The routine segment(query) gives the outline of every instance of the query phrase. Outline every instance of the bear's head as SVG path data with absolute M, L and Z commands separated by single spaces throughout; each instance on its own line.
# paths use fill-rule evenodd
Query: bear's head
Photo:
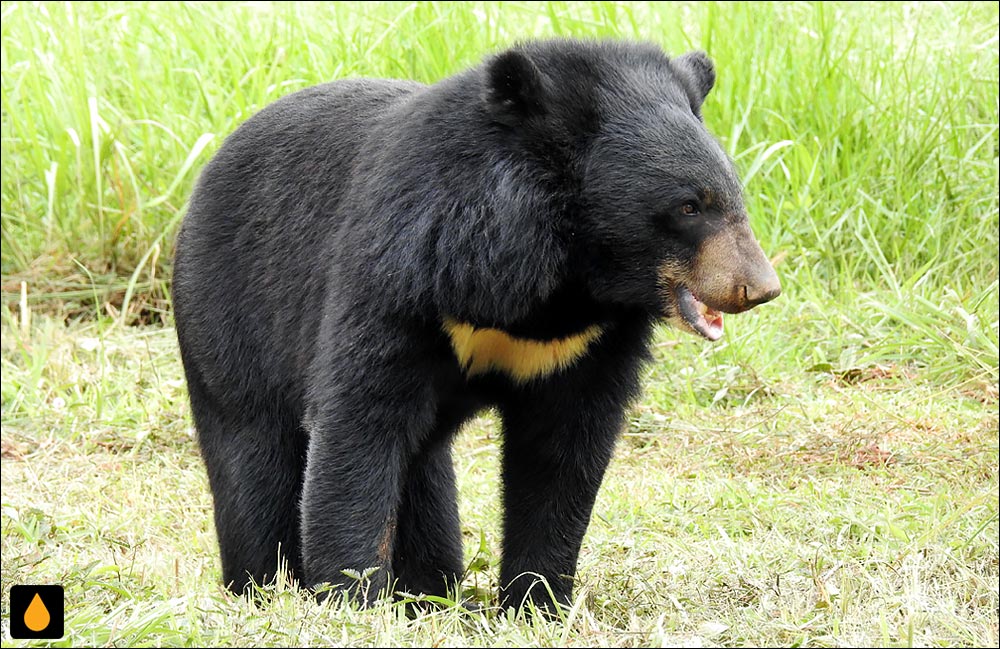
M 556 218 L 555 235 L 566 247 L 569 271 L 597 303 L 642 310 L 714 341 L 723 334 L 722 313 L 739 313 L 780 295 L 779 279 L 750 229 L 739 180 L 733 164 L 703 123 L 700 108 L 716 81 L 713 63 L 702 51 L 670 59 L 655 45 L 612 42 L 549 41 L 522 45 L 496 56 L 488 64 L 484 100 L 491 116 L 534 167 L 534 182 L 545 184 Z

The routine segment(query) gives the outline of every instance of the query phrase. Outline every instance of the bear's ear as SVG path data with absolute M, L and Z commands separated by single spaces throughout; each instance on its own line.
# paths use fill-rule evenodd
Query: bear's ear
M 487 64 L 487 78 L 485 92 L 485 101 L 492 116 L 500 122 L 512 126 L 518 125 L 528 118 L 542 114 L 544 110 L 544 86 L 541 74 L 534 62 L 524 53 L 512 50 L 497 55 Z
M 700 108 L 706 97 L 713 87 L 716 79 L 714 64 L 704 51 L 693 51 L 672 60 L 675 69 L 682 78 L 688 91 L 692 108 L 696 114 L 700 114 Z

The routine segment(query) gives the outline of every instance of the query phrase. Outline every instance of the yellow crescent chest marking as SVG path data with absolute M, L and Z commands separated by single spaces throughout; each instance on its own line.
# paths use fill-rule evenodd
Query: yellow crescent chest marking
M 596 324 L 579 333 L 563 338 L 546 341 L 539 341 L 517 338 L 501 330 L 492 328 L 477 328 L 472 325 L 447 319 L 442 327 L 450 338 L 453 350 L 459 362 L 469 377 L 493 370 L 505 373 L 519 383 L 548 375 L 569 366 L 586 353 L 590 345 L 603 333 L 603 329 Z

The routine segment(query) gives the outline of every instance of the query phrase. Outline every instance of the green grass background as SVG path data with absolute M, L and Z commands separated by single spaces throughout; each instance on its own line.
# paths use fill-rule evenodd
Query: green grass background
M 703 47 L 717 63 L 720 81 L 705 106 L 705 118 L 743 170 L 754 228 L 768 252 L 778 258 L 787 294 L 780 307 L 789 326 L 776 329 L 774 351 L 795 350 L 779 362 L 799 370 L 820 364 L 851 365 L 857 355 L 916 364 L 957 381 L 997 373 L 997 8 L 995 3 L 909 4 L 463 3 L 126 3 L 3 4 L 2 271 L 8 302 L 26 279 L 29 300 L 93 297 L 120 309 L 128 288 L 125 321 L 146 310 L 145 320 L 165 320 L 172 238 L 198 170 L 228 133 L 262 105 L 304 86 L 346 76 L 404 77 L 433 82 L 520 38 L 545 35 L 633 37 L 655 40 L 673 54 Z
M 76 616 L 66 643 L 129 644 L 265 643 L 394 644 L 995 644 L 997 639 L 998 213 L 998 3 L 523 3 L 329 3 L 3 2 L 0 11 L 2 117 L 0 210 L 3 311 L 3 586 L 41 578 L 67 583 Z M 716 62 L 719 82 L 704 106 L 705 120 L 741 169 L 754 230 L 776 265 L 785 291 L 778 301 L 727 322 L 726 339 L 711 347 L 666 329 L 657 337 L 656 358 L 602 494 L 581 560 L 582 604 L 566 626 L 499 620 L 469 622 L 454 612 L 406 623 L 391 606 L 372 613 L 317 608 L 294 592 L 280 592 L 268 611 L 256 611 L 219 593 L 207 489 L 192 437 L 170 315 L 169 282 L 173 238 L 196 174 L 229 132 L 265 104 L 305 86 L 348 76 L 400 77 L 434 82 L 521 38 L 550 35 L 643 38 L 674 54 L 704 48 Z M 469 556 L 482 558 L 483 598 L 496 586 L 495 423 L 489 416 L 470 428 L 457 446 Z

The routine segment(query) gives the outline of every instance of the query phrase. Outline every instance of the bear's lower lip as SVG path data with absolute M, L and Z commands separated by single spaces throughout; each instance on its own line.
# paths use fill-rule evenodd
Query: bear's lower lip
M 711 341 L 715 341 L 722 337 L 724 329 L 722 313 L 709 307 L 697 299 L 689 289 L 685 286 L 677 284 L 674 288 L 679 315 L 686 324 L 698 334 Z

